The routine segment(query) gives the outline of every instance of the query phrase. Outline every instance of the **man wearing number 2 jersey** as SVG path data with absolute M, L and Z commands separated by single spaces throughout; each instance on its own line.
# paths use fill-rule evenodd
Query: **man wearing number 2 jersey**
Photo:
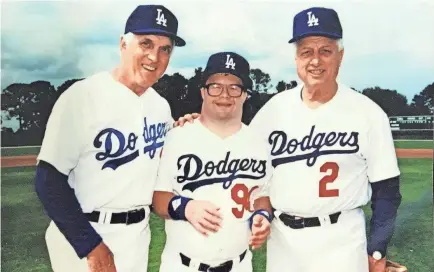
M 279 93 L 263 106 L 254 118 L 250 125 L 269 145 L 274 170 L 269 189 L 269 194 L 275 217 L 267 247 L 267 272 L 311 272 L 322 271 L 345 272 L 384 272 L 386 263 L 386 249 L 393 232 L 394 221 L 401 198 L 399 190 L 399 171 L 388 118 L 381 108 L 365 96 L 336 81 L 343 56 L 342 30 L 336 11 L 324 8 L 311 8 L 297 14 L 294 19 L 294 36 L 289 43 L 295 43 L 297 73 L 303 83 L 296 88 Z M 372 218 L 370 226 L 370 236 L 366 238 L 365 219 L 361 206 L 366 204 L 372 199 Z
M 261 246 L 269 234 L 271 209 L 267 193 L 267 181 L 271 174 L 271 166 L 268 160 L 267 145 L 259 140 L 241 121 L 242 107 L 252 83 L 249 77 L 249 64 L 244 58 L 234 52 L 223 52 L 212 55 L 209 59 L 205 70 L 201 92 L 203 101 L 200 119 L 194 123 L 175 128 L 168 134 L 159 167 L 158 177 L 153 200 L 153 208 L 156 213 L 166 219 L 166 230 L 167 238 L 161 261 L 160 272 L 185 271 L 221 271 L 248 272 L 252 271 L 250 244 L 253 249 Z

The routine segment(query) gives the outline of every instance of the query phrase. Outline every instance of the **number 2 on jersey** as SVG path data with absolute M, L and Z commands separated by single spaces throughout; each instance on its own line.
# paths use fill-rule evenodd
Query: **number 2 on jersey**
M 250 202 L 250 198 L 251 194 L 254 190 L 258 188 L 258 186 L 256 186 L 252 187 L 249 192 L 249 190 L 245 184 L 235 184 L 231 190 L 231 197 L 234 201 L 236 203 L 242 207 L 238 208 L 232 208 L 232 212 L 236 218 L 242 218 L 245 210 L 252 212 L 250 208 L 251 203 Z
M 320 171 L 324 173 L 327 173 L 331 169 L 331 173 L 325 176 L 320 180 L 319 185 L 319 197 L 335 197 L 339 196 L 339 190 L 337 189 L 327 189 L 327 184 L 329 183 L 333 183 L 338 176 L 339 168 L 338 164 L 334 162 L 326 162 L 320 167 Z

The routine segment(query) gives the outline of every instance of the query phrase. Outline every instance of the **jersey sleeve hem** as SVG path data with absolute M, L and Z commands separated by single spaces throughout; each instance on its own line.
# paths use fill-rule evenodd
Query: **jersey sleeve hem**
M 154 191 L 169 192 L 173 192 L 173 188 L 158 186 L 157 185 L 154 189 Z
M 48 156 L 42 155 L 41 154 L 37 157 L 37 160 L 36 164 L 40 163 L 38 162 L 40 161 L 44 161 L 50 164 L 54 167 L 61 173 L 67 176 L 68 176 L 71 170 L 58 164 L 57 160 L 55 158 L 51 158 Z
M 400 175 L 401 174 L 398 168 L 395 170 L 388 173 L 386 173 L 382 175 L 378 175 L 373 177 L 374 178 L 369 178 L 369 182 L 372 183 L 380 182 L 381 181 L 395 177 Z

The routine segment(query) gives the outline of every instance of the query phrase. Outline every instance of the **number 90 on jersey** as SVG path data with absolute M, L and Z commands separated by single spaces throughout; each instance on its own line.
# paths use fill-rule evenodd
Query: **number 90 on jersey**
M 237 218 L 242 218 L 246 210 L 249 212 L 253 212 L 253 203 L 251 203 L 251 197 L 253 192 L 259 188 L 259 186 L 254 186 L 250 189 L 244 184 L 238 183 L 240 184 L 235 184 L 231 190 L 231 197 L 234 202 L 235 202 L 236 206 L 232 208 L 232 211 L 233 215 Z

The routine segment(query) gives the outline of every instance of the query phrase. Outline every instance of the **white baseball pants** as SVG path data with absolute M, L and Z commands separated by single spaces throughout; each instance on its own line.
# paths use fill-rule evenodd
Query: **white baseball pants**
M 144 220 L 138 223 L 129 225 L 121 224 L 100 224 L 91 222 L 92 225 L 101 236 L 104 242 L 113 253 L 117 272 L 147 272 L 149 247 L 151 235 L 148 222 L 149 218 L 149 212 L 147 212 Z M 47 229 L 45 237 L 52 268 L 53 272 L 85 272 L 89 271 L 87 262 L 87 258 L 79 259 L 72 247 L 57 227 L 53 221 L 52 221 Z
M 359 209 L 343 212 L 336 223 L 324 222 L 321 226 L 298 229 L 293 229 L 283 224 L 281 220 L 277 217 L 273 220 L 271 232 L 267 245 L 267 272 L 313 272 L 322 271 L 345 272 L 368 272 L 368 261 L 366 235 L 365 218 L 363 211 Z

